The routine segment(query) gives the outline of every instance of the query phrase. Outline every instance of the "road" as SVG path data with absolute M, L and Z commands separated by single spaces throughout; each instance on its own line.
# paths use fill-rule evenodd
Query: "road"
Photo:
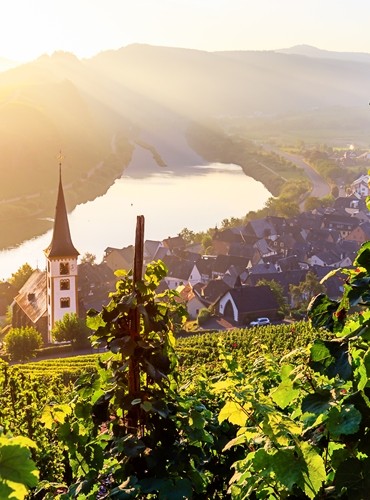
M 330 194 L 331 192 L 331 187 L 327 182 L 315 169 L 302 159 L 302 157 L 298 155 L 288 153 L 267 144 L 263 144 L 262 146 L 265 150 L 273 152 L 289 161 L 305 171 L 306 176 L 308 177 L 312 184 L 312 190 L 309 194 L 309 196 L 321 198 Z

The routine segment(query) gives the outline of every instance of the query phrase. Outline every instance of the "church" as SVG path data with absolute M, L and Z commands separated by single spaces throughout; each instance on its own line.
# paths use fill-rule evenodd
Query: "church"
M 35 327 L 41 334 L 45 345 L 52 342 L 51 332 L 56 321 L 61 320 L 66 313 L 79 313 L 78 282 L 78 270 L 77 261 L 79 254 L 72 242 L 69 225 L 62 182 L 61 165 L 59 165 L 59 183 L 53 230 L 51 243 L 44 251 L 46 259 L 46 271 L 36 269 L 16 296 L 12 305 L 12 327 L 17 328 L 31 326 Z

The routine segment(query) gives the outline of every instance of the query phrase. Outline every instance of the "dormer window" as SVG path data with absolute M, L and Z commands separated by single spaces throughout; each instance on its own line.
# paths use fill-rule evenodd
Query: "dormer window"
M 68 275 L 69 273 L 69 263 L 67 262 L 61 262 L 59 266 L 60 274 L 61 275 Z

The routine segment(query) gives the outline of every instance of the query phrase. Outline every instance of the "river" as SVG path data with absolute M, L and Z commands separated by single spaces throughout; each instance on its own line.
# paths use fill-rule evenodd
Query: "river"
M 221 221 L 226 218 L 244 216 L 248 211 L 261 209 L 271 194 L 261 183 L 245 175 L 238 165 L 213 163 L 215 164 L 193 166 L 190 174 L 182 176 L 169 171 L 158 171 L 139 178 L 129 177 L 129 171 L 121 178 L 116 180 L 106 193 L 92 201 L 77 206 L 69 215 L 69 220 L 73 243 L 82 256 L 86 251 L 96 255 L 98 263 L 102 260 L 105 248 L 109 246 L 119 248 L 134 244 L 136 220 L 137 215 L 145 215 L 145 239 L 161 240 L 170 236 L 175 236 L 185 227 L 196 232 L 206 230 L 211 227 L 221 226 Z M 45 268 L 45 259 L 43 251 L 51 242 L 51 230 L 41 236 L 25 242 L 16 248 L 0 252 L 0 279 L 7 279 L 24 263 L 28 262 L 32 267 Z M 66 197 L 68 205 L 68 191 Z

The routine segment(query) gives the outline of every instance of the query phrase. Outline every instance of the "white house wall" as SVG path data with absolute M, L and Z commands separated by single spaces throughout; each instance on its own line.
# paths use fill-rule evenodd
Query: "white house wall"
M 219 304 L 219 313 L 224 316 L 224 312 L 227 304 L 229 301 L 231 305 L 233 310 L 233 318 L 235 322 L 238 322 L 239 318 L 238 317 L 238 311 L 230 293 L 231 292 L 228 292 L 220 299 Z

